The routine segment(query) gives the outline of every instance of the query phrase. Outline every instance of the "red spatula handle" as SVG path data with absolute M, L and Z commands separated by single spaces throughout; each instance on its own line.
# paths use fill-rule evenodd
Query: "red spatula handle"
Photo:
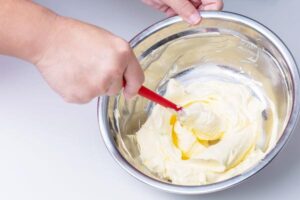
M 174 111 L 178 111 L 182 110 L 182 107 L 178 106 L 174 103 L 168 100 L 160 95 L 149 89 L 143 86 L 142 85 L 138 92 L 139 95 L 144 97 L 150 100 L 151 101 L 156 103 L 167 108 L 170 108 L 176 110 Z M 125 87 L 126 83 L 125 79 L 123 82 L 123 87 Z
M 178 111 L 182 109 L 180 106 L 178 106 L 172 102 L 168 100 L 160 95 L 149 89 L 143 86 L 139 89 L 138 94 L 158 104 L 165 107 L 174 109 L 174 110 Z

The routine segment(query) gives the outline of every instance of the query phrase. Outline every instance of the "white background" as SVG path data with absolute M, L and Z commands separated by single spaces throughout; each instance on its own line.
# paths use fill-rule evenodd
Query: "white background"
M 0 200 L 74 200 L 125 199 L 135 200 L 160 199 L 220 199 L 224 200 L 245 199 L 251 200 L 256 199 L 298 199 L 300 180 L 300 163 L 299 132 L 300 126 L 297 127 L 289 143 L 274 161 L 260 173 L 241 184 L 231 189 L 217 193 L 199 196 L 185 196 L 166 193 L 152 188 L 134 179 L 119 167 L 105 148 L 99 133 L 96 115 L 96 100 L 84 106 L 71 105 L 63 102 L 46 84 L 32 65 L 13 58 L 0 56 Z M 139 32 L 153 23 L 163 18 L 162 14 L 145 6 L 138 0 L 41 0 L 37 1 L 63 15 L 72 17 L 103 27 L 128 40 Z M 300 2 L 296 0 L 225 0 L 225 10 L 240 13 L 258 20 L 276 32 L 290 48 L 296 59 L 300 64 L 299 25 L 300 15 L 299 10 Z

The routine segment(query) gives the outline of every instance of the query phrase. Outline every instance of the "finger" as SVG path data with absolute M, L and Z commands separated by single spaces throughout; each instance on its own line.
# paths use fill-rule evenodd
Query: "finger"
M 143 71 L 140 66 L 140 65 L 133 52 L 132 52 L 128 66 L 125 71 L 124 76 L 124 77 L 126 81 L 126 85 L 124 89 L 124 95 L 126 99 L 129 99 L 136 95 L 137 93 L 144 81 L 144 75 Z
M 166 13 L 166 11 L 170 8 L 166 5 L 163 5 L 159 7 L 158 10 L 162 11 L 162 12 Z
M 110 96 L 112 96 L 118 94 L 119 92 L 122 88 L 122 84 L 123 78 L 119 78 L 121 79 L 114 80 L 109 87 L 106 94 Z
M 149 0 L 142 0 L 145 4 L 150 6 L 154 8 L 159 10 L 161 6 L 165 5 L 163 4 L 159 1 Z
M 86 91 L 89 91 L 94 97 L 98 96 L 107 95 L 109 88 L 112 84 L 112 82 L 114 79 L 114 77 L 108 72 L 105 70 L 104 72 L 102 68 L 97 68 L 97 69 L 93 74 L 89 74 L 89 82 L 85 81 L 89 89 Z M 83 82 L 82 84 L 84 84 Z
M 223 1 L 221 0 L 202 0 L 202 5 L 200 6 L 200 10 L 222 10 L 223 8 Z
M 189 1 L 193 4 L 195 8 L 199 8 L 199 7 L 201 4 L 201 0 L 191 0 Z
M 176 13 L 173 9 L 169 7 L 165 12 L 168 17 L 171 17 L 176 15 Z
M 170 7 L 187 22 L 194 25 L 199 23 L 200 22 L 201 18 L 197 10 L 193 4 L 190 1 L 186 0 L 164 0 L 165 3 Z
M 150 0 L 143 0 L 141 1 L 147 5 L 153 6 L 154 4 L 154 2 Z

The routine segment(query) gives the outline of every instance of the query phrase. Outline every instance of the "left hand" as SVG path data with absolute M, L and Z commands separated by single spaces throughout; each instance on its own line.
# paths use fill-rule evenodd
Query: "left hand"
M 149 5 L 163 12 L 168 16 L 172 16 L 177 15 L 181 16 L 184 20 L 191 24 L 196 24 L 200 22 L 201 18 L 199 14 L 198 10 L 222 10 L 223 6 L 223 0 L 142 0 L 145 4 Z

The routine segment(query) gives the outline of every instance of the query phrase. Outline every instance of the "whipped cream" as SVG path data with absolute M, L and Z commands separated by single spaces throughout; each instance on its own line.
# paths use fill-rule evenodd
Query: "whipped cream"
M 175 184 L 186 185 L 202 185 L 217 182 L 234 176 L 242 173 L 252 167 L 264 157 L 270 147 L 269 141 L 274 141 L 277 136 L 275 129 L 267 129 L 271 132 L 266 132 L 264 125 L 264 119 L 262 114 L 265 109 L 264 105 L 253 93 L 248 87 L 242 84 L 211 80 L 206 82 L 199 82 L 195 81 L 184 86 L 175 80 L 171 79 L 168 84 L 165 97 L 184 108 L 183 113 L 176 113 L 175 111 L 156 105 L 148 118 L 136 135 L 140 153 L 140 157 L 144 165 L 152 172 L 165 179 L 170 181 Z

